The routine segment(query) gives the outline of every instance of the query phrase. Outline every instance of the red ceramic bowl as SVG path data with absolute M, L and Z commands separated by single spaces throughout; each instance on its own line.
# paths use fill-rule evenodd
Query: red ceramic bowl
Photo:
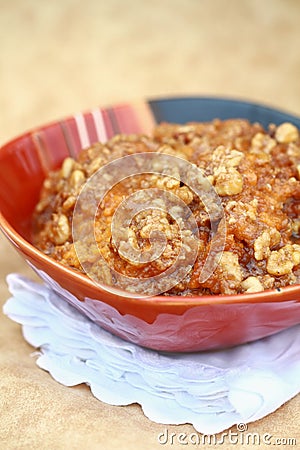
M 149 132 L 156 122 L 166 121 L 182 123 L 193 120 L 197 121 L 243 117 L 267 125 L 271 122 L 277 124 L 288 120 L 300 128 L 300 119 L 278 110 L 247 102 L 225 99 L 195 97 L 162 99 L 93 110 L 34 129 L 6 144 L 0 150 L 0 227 L 12 244 L 43 280 L 59 294 L 62 299 L 69 302 L 105 329 L 131 342 L 157 350 L 168 351 L 199 351 L 236 345 L 258 339 L 292 326 L 300 322 L 300 285 L 295 285 L 281 289 L 252 294 L 243 294 L 226 296 L 172 297 L 131 298 L 120 291 L 116 294 L 102 289 L 86 276 L 61 265 L 37 250 L 30 242 L 31 215 L 38 200 L 42 183 L 48 172 L 59 167 L 66 156 L 76 156 L 82 149 L 97 141 L 104 141 L 117 133 Z

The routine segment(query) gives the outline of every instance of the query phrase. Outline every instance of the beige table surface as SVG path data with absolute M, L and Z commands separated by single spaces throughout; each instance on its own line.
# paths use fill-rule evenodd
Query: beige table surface
M 294 0 L 154 0 L 147 2 L 135 0 L 62 0 L 58 1 L 30 0 L 0 0 L 0 143 L 4 142 L 33 126 L 91 107 L 123 101 L 160 96 L 194 94 L 231 96 L 249 99 L 280 107 L 300 115 L 300 1 Z M 59 385 L 45 372 L 37 368 L 31 354 L 32 348 L 24 342 L 19 326 L 0 314 L 0 449 L 7 449 L 119 449 L 185 448 L 179 443 L 158 444 L 157 437 L 167 426 L 151 423 L 143 414 L 139 406 L 115 407 L 104 404 L 94 398 L 86 386 L 70 388 Z M 300 447 L 300 396 L 299 395 L 271 415 L 249 426 L 248 432 L 266 433 L 283 438 L 297 438 Z M 32 273 L 1 235 L 0 242 L 0 297 L 2 305 L 9 296 L 4 278 L 9 272 Z M 195 430 L 189 425 L 167 427 L 170 433 L 191 433 Z M 227 442 L 222 448 L 271 448 L 266 445 L 254 446 L 243 444 L 231 445 Z M 297 448 L 286 444 L 283 448 Z

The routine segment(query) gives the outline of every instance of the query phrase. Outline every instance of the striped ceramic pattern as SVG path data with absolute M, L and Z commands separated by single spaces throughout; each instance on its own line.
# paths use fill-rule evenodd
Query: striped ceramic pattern
M 117 134 L 145 133 L 149 132 L 156 122 L 147 102 L 139 102 L 141 103 L 126 104 L 104 109 L 96 108 L 88 112 L 76 114 L 70 118 L 66 119 L 33 132 L 32 138 L 45 172 L 57 167 L 64 157 L 69 156 L 76 157 L 83 148 L 87 148 L 97 142 L 105 143 L 109 139 Z M 60 156 L 60 161 L 53 160 L 53 148 L 54 144 L 56 148 L 56 157 L 58 152 Z

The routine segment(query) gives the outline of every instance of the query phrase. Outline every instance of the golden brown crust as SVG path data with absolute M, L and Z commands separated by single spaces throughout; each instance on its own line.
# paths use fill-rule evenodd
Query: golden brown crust
M 144 152 L 160 152 L 185 159 L 201 168 L 221 199 L 225 215 L 227 231 L 224 252 L 215 271 L 204 283 L 198 280 L 210 247 L 210 224 L 202 204 L 193 191 L 175 178 L 158 175 L 140 175 L 123 181 L 111 190 L 101 204 L 97 215 L 95 233 L 98 248 L 87 248 L 87 258 L 92 272 L 104 270 L 98 255 L 98 249 L 116 270 L 125 275 L 144 278 L 161 273 L 174 263 L 180 249 L 180 234 L 177 226 L 167 212 L 138 213 L 130 227 L 130 245 L 137 249 L 148 250 L 151 230 L 160 229 L 167 238 L 165 250 L 157 260 L 147 264 L 132 264 L 122 257 L 111 239 L 111 220 L 116 209 L 123 199 L 137 190 L 158 187 L 176 195 L 190 208 L 197 222 L 199 234 L 198 256 L 191 272 L 165 295 L 231 294 L 257 291 L 284 286 L 298 282 L 300 254 L 299 238 L 300 186 L 300 142 L 298 129 L 291 124 L 271 125 L 267 132 L 260 126 L 241 119 L 231 119 L 225 121 L 215 120 L 209 123 L 161 124 L 155 128 L 151 137 L 135 135 L 127 136 L 116 136 L 105 144 L 96 144 L 89 149 L 82 151 L 77 161 L 67 157 L 59 171 L 51 173 L 45 181 L 34 216 L 34 244 L 43 251 L 63 264 L 82 270 L 74 249 L 71 230 L 73 209 L 80 189 L 90 176 L 107 163 L 119 157 Z M 106 267 L 106 284 L 114 284 L 114 278 Z

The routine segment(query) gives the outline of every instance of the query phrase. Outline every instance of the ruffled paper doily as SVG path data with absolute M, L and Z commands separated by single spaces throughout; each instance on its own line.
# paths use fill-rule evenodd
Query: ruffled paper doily
M 12 296 L 3 307 L 4 313 L 13 320 L 21 324 L 25 340 L 40 351 L 37 361 L 38 366 L 48 371 L 55 380 L 67 386 L 86 383 L 95 397 L 104 402 L 114 405 L 140 404 L 145 415 L 153 421 L 165 424 L 178 424 L 191 423 L 197 431 L 206 434 L 214 434 L 222 431 L 235 424 L 252 422 L 269 414 L 300 392 L 300 325 L 258 341 L 225 350 L 184 354 L 156 352 L 125 341 L 107 332 L 84 316 L 50 289 L 45 286 L 31 281 L 23 276 L 12 274 L 7 279 Z

